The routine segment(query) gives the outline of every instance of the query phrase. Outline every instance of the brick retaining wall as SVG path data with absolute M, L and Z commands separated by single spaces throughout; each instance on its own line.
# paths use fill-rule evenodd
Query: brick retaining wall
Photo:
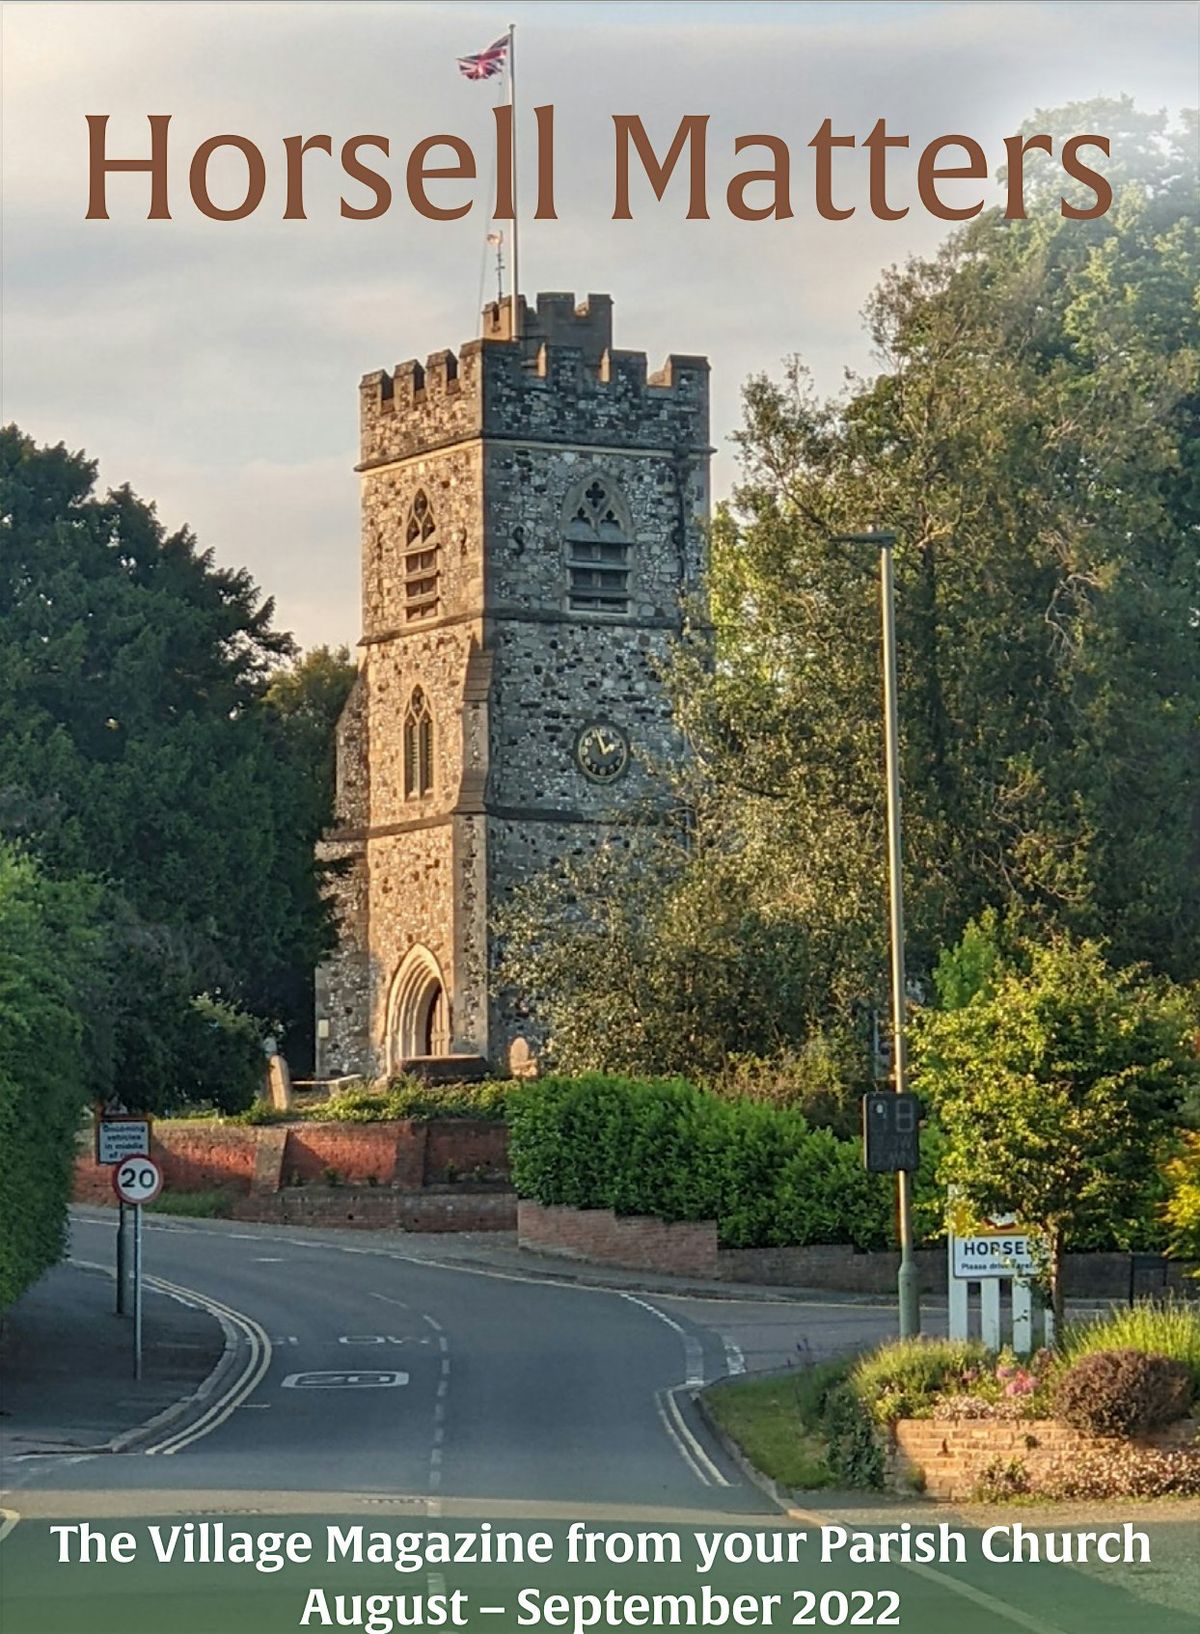
M 458 1196 L 421 1197 L 450 1179 L 479 1177 L 502 1185 L 507 1179 L 507 1129 L 502 1123 L 478 1119 L 448 1119 L 423 1122 L 408 1120 L 369 1124 L 301 1122 L 250 1127 L 163 1120 L 153 1127 L 152 1154 L 163 1168 L 165 1190 L 182 1193 L 218 1189 L 232 1195 L 237 1218 L 344 1223 L 394 1225 L 413 1230 L 512 1230 L 516 1222 L 515 1198 L 506 1190 L 483 1191 L 467 1185 Z M 113 1205 L 112 1168 L 96 1164 L 90 1152 L 75 1160 L 74 1200 Z
M 522 1198 L 518 1206 L 517 1227 L 520 1246 L 541 1252 L 630 1268 L 706 1277 L 715 1277 L 718 1253 L 716 1225 L 712 1222 L 668 1223 L 649 1217 L 618 1217 L 608 1209 L 580 1210 L 567 1207 L 545 1206 Z
M 293 1187 L 269 1196 L 250 1197 L 236 1201 L 232 1215 L 238 1220 L 296 1225 L 335 1226 L 363 1229 L 398 1229 L 415 1233 L 512 1231 L 516 1224 L 516 1197 L 511 1191 L 464 1190 L 457 1193 L 439 1190 L 409 1192 L 388 1188 L 322 1187 Z
M 816 1245 L 746 1249 L 718 1248 L 716 1222 L 674 1223 L 639 1216 L 617 1217 L 612 1210 L 547 1207 L 522 1199 L 519 1206 L 517 1227 L 520 1245 L 531 1250 L 643 1270 L 696 1276 L 724 1281 L 895 1297 L 899 1260 L 898 1252 L 861 1252 L 848 1245 Z M 1124 1299 L 1130 1288 L 1130 1256 L 1119 1254 L 1066 1255 L 1065 1274 L 1068 1297 Z M 920 1292 L 945 1295 L 947 1288 L 947 1257 L 944 1248 L 916 1250 L 915 1257 Z M 1188 1278 L 1194 1262 L 1172 1262 L 1166 1283 L 1139 1278 L 1136 1292 L 1159 1292 L 1165 1287 L 1183 1294 L 1197 1294 L 1200 1285 Z
M 1090 1437 L 1054 1420 L 988 1420 L 955 1418 L 950 1420 L 904 1419 L 894 1425 L 886 1463 L 889 1486 L 904 1492 L 920 1486 L 929 1496 L 950 1501 L 969 1501 L 989 1467 L 1019 1464 L 1032 1492 L 1054 1476 L 1055 1467 L 1082 1461 L 1110 1448 L 1114 1457 L 1131 1443 Z M 1195 1446 L 1197 1427 L 1193 1420 L 1184 1420 L 1146 1437 L 1138 1446 L 1175 1450 Z

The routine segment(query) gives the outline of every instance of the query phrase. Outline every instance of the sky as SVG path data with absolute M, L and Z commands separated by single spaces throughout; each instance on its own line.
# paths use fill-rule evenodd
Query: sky
M 1197 6 L 1191 3 L 779 3 L 543 4 L 258 3 L 0 4 L 0 275 L 0 420 L 99 460 L 101 489 L 129 481 L 172 529 L 186 522 L 223 565 L 248 567 L 303 646 L 358 639 L 357 384 L 361 374 L 472 339 L 495 282 L 487 257 L 494 85 L 468 83 L 454 65 L 516 24 L 522 192 L 532 194 L 532 107 L 554 104 L 558 220 L 522 224 L 521 288 L 612 294 L 617 346 L 648 351 L 653 368 L 670 352 L 708 354 L 713 368 L 714 493 L 723 495 L 737 477 L 732 438 L 744 379 L 801 354 L 824 393 L 875 367 L 861 309 L 885 267 L 934 250 L 949 228 L 920 209 L 912 184 L 916 153 L 936 135 L 966 132 L 998 163 L 1004 141 L 1038 108 L 1127 93 L 1145 108 L 1180 108 L 1197 102 Z M 613 113 L 639 113 L 661 154 L 684 114 L 709 113 L 710 220 L 686 222 L 682 169 L 662 202 L 635 187 L 633 221 L 613 221 Z M 808 141 L 826 117 L 861 141 L 879 117 L 912 142 L 894 170 L 897 199 L 915 206 L 899 222 L 868 214 L 861 154 L 840 174 L 855 216 L 832 223 L 814 213 Z M 378 221 L 342 220 L 337 198 L 366 199 L 315 153 L 306 172 L 306 220 L 283 221 L 285 136 L 319 134 L 388 136 L 391 158 L 362 153 L 394 182 L 395 207 Z M 244 221 L 211 221 L 188 199 L 188 164 L 201 141 L 226 132 L 250 138 L 267 161 L 264 203 Z M 170 221 L 147 221 L 148 179 L 130 175 L 109 180 L 109 221 L 87 220 L 87 114 L 107 114 L 111 156 L 145 157 L 149 114 L 169 114 Z M 736 136 L 761 131 L 782 137 L 793 151 L 794 220 L 739 222 L 723 206 Z M 402 191 L 406 155 L 421 138 L 448 131 L 464 138 L 478 155 L 479 183 L 441 183 L 435 199 L 475 201 L 461 221 L 425 221 Z M 246 170 L 225 152 L 210 167 L 213 198 L 235 201 Z

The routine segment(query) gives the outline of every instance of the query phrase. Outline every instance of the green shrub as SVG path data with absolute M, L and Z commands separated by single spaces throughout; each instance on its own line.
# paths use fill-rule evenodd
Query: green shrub
M 1133 1437 L 1186 1416 L 1194 1392 L 1191 1372 L 1182 1362 L 1132 1349 L 1091 1351 L 1072 1364 L 1058 1381 L 1054 1399 L 1056 1416 L 1071 1426 L 1097 1435 Z
M 867 1408 L 856 1389 L 849 1382 L 832 1386 L 825 1396 L 822 1423 L 828 1465 L 835 1479 L 844 1485 L 857 1488 L 880 1488 L 883 1483 L 883 1457 L 878 1436 Z
M 887 1343 L 860 1359 L 851 1372 L 849 1384 L 875 1421 L 886 1425 L 900 1418 L 928 1416 L 940 1394 L 970 1394 L 970 1387 L 986 1375 L 992 1376 L 992 1359 L 980 1342 L 927 1338 L 917 1338 Z
M 99 943 L 95 928 L 95 893 L 82 881 L 51 882 L 31 862 L 0 843 L 0 1152 L 0 1312 L 62 1255 L 76 1138 L 84 1113 L 90 1065 L 85 1032 Z
M 262 1088 L 266 1064 L 262 1049 L 262 1026 L 255 1018 L 229 1003 L 202 996 L 193 999 L 180 1035 L 187 1043 L 181 1051 L 181 1067 L 177 1087 L 181 1099 L 192 1104 L 209 1104 L 220 1113 L 244 1113 L 253 1105 Z
M 1131 1349 L 1176 1360 L 1189 1367 L 1196 1393 L 1200 1396 L 1200 1307 L 1178 1299 L 1169 1298 L 1162 1300 L 1142 1300 L 1129 1307 L 1114 1307 L 1108 1316 L 1096 1321 L 1072 1324 L 1064 1336 L 1062 1350 L 1068 1364 L 1092 1352 L 1122 1349 Z
M 402 1078 L 391 1081 L 384 1089 L 374 1089 L 366 1085 L 348 1088 L 317 1105 L 305 1109 L 303 1116 L 318 1121 L 343 1121 L 360 1123 L 403 1120 L 427 1121 L 433 1119 L 474 1118 L 502 1119 L 511 1084 L 507 1081 L 489 1081 L 473 1084 L 430 1086 L 415 1079 Z
M 721 1244 L 734 1247 L 846 1242 L 862 1249 L 881 1247 L 889 1240 L 891 1222 L 890 1187 L 862 1169 L 858 1141 L 841 1141 L 828 1130 L 811 1128 L 799 1111 L 770 1104 L 730 1100 L 679 1080 L 629 1079 L 594 1075 L 577 1078 L 546 1078 L 511 1089 L 507 1103 L 513 1181 L 519 1193 L 543 1204 L 611 1208 L 620 1214 L 650 1215 L 669 1221 L 716 1219 Z

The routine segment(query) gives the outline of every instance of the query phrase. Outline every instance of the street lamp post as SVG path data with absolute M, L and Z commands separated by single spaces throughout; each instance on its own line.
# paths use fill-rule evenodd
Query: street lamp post
M 902 868 L 902 839 L 895 615 L 894 559 L 895 536 L 892 532 L 873 531 L 861 534 L 839 536 L 835 542 L 876 545 L 880 552 L 880 587 L 887 820 L 892 1028 L 892 1071 L 894 1091 L 905 1094 L 907 1086 L 905 937 Z M 920 1333 L 919 1297 L 913 1251 L 912 1175 L 900 1169 L 896 1177 L 901 1261 L 898 1276 L 899 1328 L 901 1338 L 914 1337 Z

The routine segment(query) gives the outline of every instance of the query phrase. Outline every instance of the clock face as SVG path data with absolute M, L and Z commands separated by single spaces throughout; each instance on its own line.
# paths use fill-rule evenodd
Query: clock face
M 577 764 L 585 776 L 598 783 L 610 783 L 622 775 L 628 766 L 630 754 L 628 741 L 621 729 L 608 722 L 596 721 L 583 727 L 576 738 L 575 755 Z

